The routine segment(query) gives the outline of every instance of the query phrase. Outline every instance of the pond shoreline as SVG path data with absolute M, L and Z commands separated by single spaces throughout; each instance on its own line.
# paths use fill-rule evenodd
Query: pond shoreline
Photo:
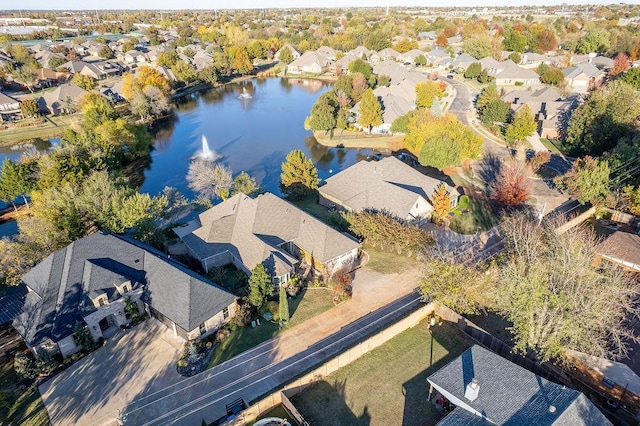
M 333 148 L 361 148 L 382 150 L 395 151 L 399 150 L 403 148 L 402 142 L 405 135 L 370 135 L 362 133 L 347 132 L 335 133 L 330 133 L 314 131 L 313 134 L 319 144 Z

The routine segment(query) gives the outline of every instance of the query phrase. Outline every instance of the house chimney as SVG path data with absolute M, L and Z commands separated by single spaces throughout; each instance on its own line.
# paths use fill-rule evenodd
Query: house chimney
M 480 386 L 477 380 L 477 379 L 474 378 L 466 387 L 464 397 L 468 400 L 472 402 L 477 399 L 477 398 L 479 394 L 479 390 Z

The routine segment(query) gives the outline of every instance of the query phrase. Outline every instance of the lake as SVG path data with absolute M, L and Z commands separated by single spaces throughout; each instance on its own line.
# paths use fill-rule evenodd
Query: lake
M 196 196 L 188 188 L 186 176 L 190 161 L 201 149 L 202 135 L 206 136 L 210 149 L 221 156 L 219 162 L 230 168 L 235 176 L 245 170 L 266 190 L 280 195 L 279 184 L 282 163 L 290 150 L 301 149 L 316 165 L 320 179 L 325 179 L 373 153 L 369 150 L 327 148 L 317 143 L 311 132 L 304 129 L 304 121 L 314 103 L 320 95 L 331 88 L 330 84 L 316 80 L 268 78 L 250 80 L 244 83 L 232 84 L 189 96 L 178 101 L 174 116 L 157 125 L 153 150 L 150 163 L 144 171 L 144 181 L 140 191 L 154 195 L 160 193 L 166 185 L 174 187 L 190 198 Z M 5 158 L 18 159 L 22 150 L 0 149 L 0 163 Z M 0 225 L 0 236 L 14 234 L 17 228 L 14 222 Z M 244 89 L 253 96 L 250 100 L 237 99 Z M 60 140 L 52 140 L 53 145 Z
M 234 175 L 246 170 L 267 191 L 279 194 L 280 167 L 286 156 L 291 150 L 300 149 L 315 162 L 320 178 L 325 178 L 355 163 L 361 156 L 371 152 L 366 150 L 329 149 L 317 143 L 311 132 L 304 130 L 304 121 L 314 103 L 320 95 L 331 88 L 329 84 L 315 80 L 270 78 L 249 80 L 244 84 L 232 84 L 189 97 L 177 105 L 175 116 L 157 131 L 150 167 L 145 173 L 145 179 L 140 192 L 157 194 L 166 186 L 174 186 L 190 198 L 194 195 L 187 187 L 186 175 L 190 161 L 201 149 L 201 135 L 206 136 L 211 150 L 222 157 L 219 161 L 231 169 Z M 244 89 L 253 96 L 250 100 L 237 99 Z

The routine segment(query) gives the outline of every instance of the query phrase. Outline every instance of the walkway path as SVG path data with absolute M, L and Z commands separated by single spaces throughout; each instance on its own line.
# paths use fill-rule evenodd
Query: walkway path
M 550 151 L 546 147 L 541 141 L 540 136 L 536 133 L 533 134 L 533 135 L 528 138 L 527 139 L 530 144 L 531 144 L 532 148 L 535 152 L 548 151 Z
M 364 337 L 384 327 L 419 306 L 418 296 L 414 291 L 419 281 L 420 269 L 412 269 L 400 274 L 384 275 L 365 267 L 357 271 L 353 285 L 354 295 L 351 300 L 309 320 L 238 356 L 203 373 L 182 381 L 159 392 L 147 393 L 143 392 L 128 406 L 124 408 L 125 424 L 145 425 L 166 424 L 199 424 L 203 418 L 210 422 L 225 415 L 225 405 L 238 398 L 248 401 L 254 400 L 287 382 L 296 376 L 351 346 Z

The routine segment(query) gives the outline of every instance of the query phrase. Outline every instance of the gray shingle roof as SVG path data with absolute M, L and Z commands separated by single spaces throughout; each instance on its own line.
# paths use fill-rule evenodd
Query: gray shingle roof
M 469 407 L 482 415 L 489 421 L 497 425 L 533 425 L 537 426 L 556 425 L 611 425 L 606 417 L 580 392 L 546 380 L 523 368 L 475 344 L 457 358 L 429 377 L 428 381 L 437 388 L 444 389 Z M 480 386 L 478 398 L 471 402 L 464 397 L 466 385 L 474 378 L 478 380 Z M 556 410 L 549 410 L 552 405 Z
M 480 417 L 461 408 L 455 408 L 452 412 L 447 415 L 444 419 L 438 422 L 436 426 L 488 426 L 493 424 Z
M 635 234 L 620 231 L 616 231 L 596 247 L 596 252 L 601 255 L 613 258 L 636 265 L 640 265 L 640 236 Z
M 0 295 L 0 324 L 4 324 L 13 320 L 22 311 L 27 293 L 26 285 L 22 284 L 17 286 L 6 289 L 6 293 Z
M 199 217 L 199 228 L 184 234 L 177 227 L 176 232 L 198 257 L 202 259 L 227 251 L 238 258 L 250 271 L 258 264 L 268 260 L 275 263 L 275 272 L 288 272 L 297 261 L 278 246 L 290 241 L 312 255 L 321 262 L 325 262 L 360 246 L 356 240 L 326 225 L 284 200 L 270 193 L 265 193 L 253 199 L 241 193 L 232 197 L 204 212 Z
M 380 210 L 385 210 L 402 219 L 408 218 L 410 211 L 420 196 L 429 201 L 435 189 L 442 181 L 425 175 L 394 157 L 387 157 L 379 161 L 362 161 L 327 179 L 326 184 L 319 188 L 319 193 L 328 195 L 332 199 L 341 200 L 342 204 L 357 212 L 369 208 Z M 446 185 L 449 192 L 454 198 L 459 195 L 457 189 Z
M 37 345 L 48 337 L 55 341 L 70 335 L 75 322 L 94 309 L 87 295 L 105 292 L 111 300 L 117 292 L 114 286 L 128 280 L 147 285 L 146 296 L 151 306 L 184 329 L 190 331 L 234 301 L 236 297 L 231 293 L 189 270 L 182 265 L 150 247 L 128 238 L 102 233 L 96 233 L 74 242 L 50 255 L 24 275 L 22 280 L 32 290 L 28 293 L 23 311 L 14 322 L 14 326 L 31 346 Z

